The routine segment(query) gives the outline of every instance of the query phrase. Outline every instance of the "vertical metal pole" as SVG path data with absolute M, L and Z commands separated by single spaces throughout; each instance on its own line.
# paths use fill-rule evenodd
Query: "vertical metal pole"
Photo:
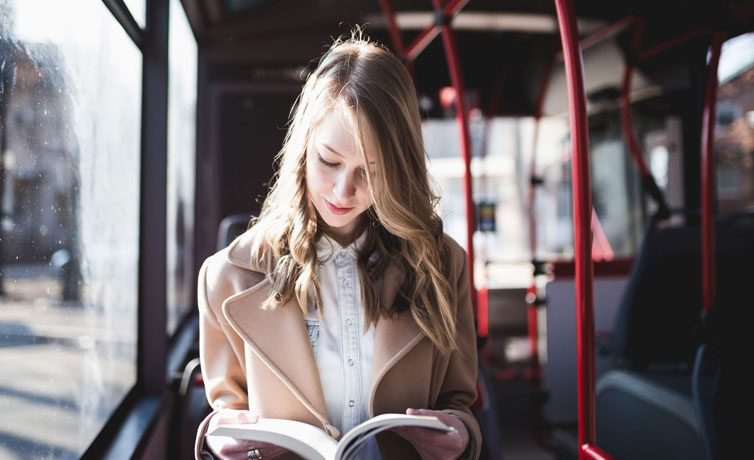
M 578 377 L 579 459 L 587 458 L 584 448 L 594 444 L 596 439 L 594 379 L 594 321 L 593 298 L 593 267 L 591 255 L 592 240 L 591 225 L 591 194 L 587 119 L 582 57 L 578 39 L 578 32 L 572 0 L 555 0 L 565 63 L 571 128 L 574 231 L 577 319 Z
M 472 179 L 470 166 L 471 158 L 471 151 L 470 136 L 468 124 L 468 112 L 465 101 L 465 89 L 454 32 L 449 23 L 444 23 L 441 28 L 442 38 L 452 83 L 456 91 L 456 116 L 461 136 L 461 145 L 464 162 L 464 189 L 466 208 L 467 230 L 467 251 L 471 293 L 474 312 L 478 317 L 476 288 L 474 282 L 474 253 L 473 238 L 476 227 L 476 214 L 472 191 Z M 443 8 L 443 0 L 432 0 L 436 12 Z
M 701 193 L 702 221 L 701 225 L 702 243 L 702 289 L 703 311 L 707 313 L 713 310 L 716 304 L 715 251 L 715 231 L 714 224 L 716 199 L 714 176 L 715 172 L 714 155 L 714 135 L 718 81 L 718 65 L 725 34 L 721 32 L 714 32 L 711 50 L 703 116 L 702 143 L 702 166 L 701 175 L 702 189 Z
M 394 9 L 393 9 L 391 0 L 379 0 L 379 3 L 386 21 L 386 22 L 393 46 L 394 50 L 402 61 L 405 68 L 414 83 L 415 83 L 415 77 L 411 65 L 411 61 L 406 54 L 405 48 L 399 28 L 396 21 Z
M 532 141 L 532 155 L 530 167 L 528 203 L 529 225 L 529 241 L 532 266 L 532 277 L 527 296 L 527 318 L 530 349 L 530 367 L 532 374 L 538 376 L 531 379 L 533 390 L 539 391 L 539 383 L 540 369 L 538 345 L 539 334 L 538 321 L 538 310 L 540 297 L 536 282 L 538 266 L 537 257 L 537 230 L 536 207 L 536 189 L 541 185 L 541 181 L 537 175 L 537 165 L 536 161 L 540 121 L 542 115 L 545 97 L 549 88 L 554 62 L 554 57 L 547 62 L 542 76 L 535 110 L 534 129 Z
M 166 285 L 166 226 L 167 130 L 168 52 L 168 26 L 169 0 L 147 0 L 147 32 L 143 51 L 144 57 L 142 107 L 142 142 L 140 216 L 138 347 L 138 383 L 147 394 L 163 394 L 167 390 Z
M 657 216 L 663 219 L 670 216 L 670 211 L 664 194 L 660 189 L 646 164 L 643 153 L 633 128 L 631 115 L 630 96 L 631 83 L 634 66 L 633 62 L 637 57 L 644 28 L 644 21 L 638 17 L 634 22 L 634 35 L 632 43 L 633 56 L 629 57 L 629 61 L 624 69 L 620 99 L 620 105 L 621 123 L 626 143 L 642 178 L 642 186 L 644 190 L 658 205 Z
M 395 52 L 403 59 L 405 58 L 403 41 L 395 17 L 395 15 L 391 0 L 378 0 L 383 13 Z

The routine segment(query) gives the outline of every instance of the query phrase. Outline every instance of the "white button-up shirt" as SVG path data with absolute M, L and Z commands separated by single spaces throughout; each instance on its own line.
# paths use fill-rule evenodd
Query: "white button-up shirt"
M 319 281 L 322 308 L 319 312 L 311 306 L 306 317 L 307 327 L 322 385 L 329 421 L 343 434 L 359 424 L 369 419 L 369 398 L 371 390 L 371 377 L 374 348 L 375 328 L 373 324 L 364 332 L 365 317 L 362 302 L 358 263 L 358 249 L 362 247 L 366 239 L 366 231 L 355 241 L 345 248 L 324 233 L 316 245 L 318 261 L 316 272 Z M 373 460 L 381 458 L 375 439 L 371 438 L 355 457 L 360 460 Z M 313 298 L 313 289 L 309 293 Z

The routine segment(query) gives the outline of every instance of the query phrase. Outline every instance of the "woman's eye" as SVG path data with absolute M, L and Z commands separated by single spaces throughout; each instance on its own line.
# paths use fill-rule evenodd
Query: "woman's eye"
M 328 167 L 335 167 L 339 164 L 326 161 L 325 159 L 320 156 L 318 156 L 319 161 L 323 164 Z

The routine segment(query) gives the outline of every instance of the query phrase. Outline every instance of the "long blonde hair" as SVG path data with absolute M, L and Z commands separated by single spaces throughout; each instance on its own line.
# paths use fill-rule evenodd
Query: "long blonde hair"
M 362 37 L 358 27 L 349 39 L 338 38 L 320 60 L 316 70 L 309 75 L 294 107 L 283 146 L 275 160 L 280 164 L 273 185 L 264 202 L 261 214 L 249 224 L 256 236 L 251 252 L 252 259 L 257 265 L 265 268 L 271 281 L 271 294 L 261 308 L 278 308 L 295 296 L 305 314 L 309 304 L 309 286 L 313 287 L 315 304 L 321 309 L 320 291 L 315 269 L 317 262 L 315 243 L 321 235 L 316 211 L 306 191 L 306 152 L 313 129 L 329 110 L 341 110 L 367 165 L 366 150 L 375 148 L 376 171 L 367 170 L 367 178 L 373 204 L 367 211 L 367 237 L 358 258 L 366 325 L 374 324 L 381 315 L 389 316 L 408 309 L 420 328 L 442 352 L 456 349 L 456 327 L 451 286 L 446 274 L 450 255 L 444 241 L 442 221 L 435 211 L 438 198 L 430 190 L 417 96 L 411 79 L 401 63 L 389 50 Z M 392 263 L 405 276 L 392 305 L 383 305 L 376 283 Z M 369 258 L 376 251 L 379 257 Z

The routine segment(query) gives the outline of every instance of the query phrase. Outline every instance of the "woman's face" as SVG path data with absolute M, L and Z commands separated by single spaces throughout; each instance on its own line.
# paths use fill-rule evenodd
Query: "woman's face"
M 325 226 L 324 230 L 334 237 L 342 244 L 348 244 L 356 238 L 355 232 L 359 229 L 364 213 L 372 203 L 368 185 L 364 163 L 356 140 L 350 132 L 347 126 L 335 110 L 330 110 L 314 130 L 307 149 L 306 170 L 307 192 Z M 371 166 L 374 169 L 374 162 L 370 160 Z

